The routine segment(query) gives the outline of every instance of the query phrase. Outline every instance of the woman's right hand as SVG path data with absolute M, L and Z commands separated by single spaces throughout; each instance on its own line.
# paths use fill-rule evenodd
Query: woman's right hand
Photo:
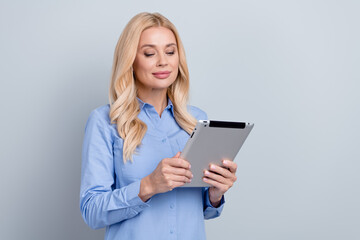
M 175 188 L 183 185 L 186 183 L 190 182 L 193 176 L 190 170 L 190 163 L 182 158 L 179 158 L 181 152 L 178 152 L 174 157 L 170 158 L 166 158 L 161 161 L 153 172 L 149 175 L 145 177 L 141 180 L 139 196 L 144 202 L 154 195 L 158 193 L 168 192 Z

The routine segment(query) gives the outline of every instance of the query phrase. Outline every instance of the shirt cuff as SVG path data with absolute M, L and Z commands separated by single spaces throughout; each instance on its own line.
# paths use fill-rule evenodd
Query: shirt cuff
M 114 190 L 115 192 L 115 196 L 114 201 L 111 201 L 109 210 L 116 210 L 118 209 L 130 207 L 137 212 L 141 211 L 145 208 L 150 206 L 149 203 L 151 202 L 151 198 L 144 202 L 141 199 L 138 195 L 140 190 L 140 184 L 141 180 L 138 180 L 126 186 L 119 189 Z

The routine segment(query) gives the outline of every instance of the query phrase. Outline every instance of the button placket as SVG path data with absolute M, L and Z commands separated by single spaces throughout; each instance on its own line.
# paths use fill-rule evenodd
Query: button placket
M 159 115 L 155 109 L 152 105 L 148 105 L 147 109 L 146 110 L 147 113 L 150 120 L 155 128 L 157 128 L 160 122 L 160 120 L 161 120 Z
M 170 197 L 168 204 L 169 209 L 168 212 L 169 221 L 168 224 L 169 224 L 168 227 L 171 238 L 169 239 L 176 239 L 176 224 L 177 226 L 176 219 L 176 213 L 175 209 L 176 201 L 176 192 L 177 192 L 176 190 L 171 192 Z

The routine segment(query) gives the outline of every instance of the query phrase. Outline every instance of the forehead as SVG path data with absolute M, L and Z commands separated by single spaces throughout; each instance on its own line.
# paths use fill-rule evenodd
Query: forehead
M 174 34 L 170 29 L 163 27 L 152 27 L 147 29 L 142 32 L 140 37 L 139 46 L 140 47 L 145 44 L 148 44 L 160 46 L 164 46 L 170 43 L 176 43 L 176 39 Z

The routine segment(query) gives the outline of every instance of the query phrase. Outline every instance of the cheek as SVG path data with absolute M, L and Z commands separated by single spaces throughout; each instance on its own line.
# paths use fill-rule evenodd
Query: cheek
M 170 63 L 172 67 L 173 71 L 173 74 L 172 74 L 175 79 L 178 75 L 179 69 L 179 60 L 177 59 L 175 59 L 170 62 Z
M 178 70 L 179 64 L 179 59 L 178 58 L 176 59 L 175 57 L 173 60 L 172 58 L 170 62 L 173 68 L 177 68 Z
M 152 67 L 153 69 L 153 64 L 151 60 L 148 60 L 142 59 L 134 62 L 134 69 L 137 75 L 145 75 L 151 73 Z

